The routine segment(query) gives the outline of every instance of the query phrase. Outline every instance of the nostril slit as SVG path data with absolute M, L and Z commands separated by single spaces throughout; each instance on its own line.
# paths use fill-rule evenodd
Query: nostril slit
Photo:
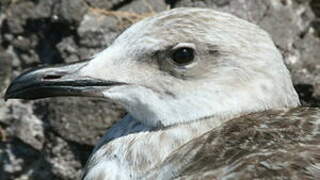
M 45 75 L 43 78 L 43 80 L 52 80 L 59 79 L 63 76 L 59 75 L 49 74 L 50 75 Z

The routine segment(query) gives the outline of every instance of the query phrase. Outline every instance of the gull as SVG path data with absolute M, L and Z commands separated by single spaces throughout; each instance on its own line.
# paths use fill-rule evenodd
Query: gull
M 22 74 L 15 79 L 6 91 L 5 98 L 35 99 L 59 96 L 85 96 L 109 99 L 119 103 L 127 110 L 128 114 L 111 127 L 97 144 L 88 160 L 82 176 L 82 180 L 139 179 L 172 179 L 182 177 L 194 179 L 205 179 L 204 174 L 212 173 L 209 179 L 232 179 L 254 177 L 263 172 L 265 176 L 277 174 L 278 170 L 286 169 L 296 173 L 297 177 L 314 177 L 320 174 L 320 157 L 314 152 L 320 152 L 319 139 L 320 110 L 299 107 L 300 102 L 291 80 L 290 74 L 284 63 L 282 56 L 267 33 L 256 25 L 229 14 L 201 8 L 178 8 L 165 11 L 136 23 L 121 34 L 110 46 L 87 61 L 71 64 L 33 69 Z M 297 147 L 301 147 L 301 151 L 291 151 L 291 156 L 308 158 L 303 170 L 299 170 L 299 166 L 289 162 L 282 165 L 272 164 L 272 151 L 287 152 L 285 147 Z M 206 157 L 205 152 L 199 154 L 199 147 L 208 147 L 207 152 L 213 152 L 217 156 L 200 165 L 195 155 Z M 256 138 L 247 139 L 252 146 L 244 146 L 239 137 L 247 137 L 248 130 L 267 135 Z M 248 148 L 247 153 L 243 155 L 224 157 L 226 149 L 237 151 L 241 145 Z M 294 129 L 293 134 L 300 132 L 301 138 L 294 141 L 285 129 Z M 306 126 L 292 122 L 292 119 L 304 118 Z M 204 145 L 209 135 L 213 137 L 212 146 Z M 263 165 L 265 172 L 258 169 L 247 171 L 256 165 Z M 271 162 L 259 158 L 253 159 L 257 154 L 266 156 Z M 267 130 L 274 130 L 277 136 L 270 138 Z M 189 170 L 197 167 L 201 170 L 190 174 Z M 261 142 L 266 142 L 264 148 L 258 149 Z M 231 146 L 229 141 L 239 139 L 239 142 L 235 141 Z M 276 142 L 275 146 L 267 146 Z

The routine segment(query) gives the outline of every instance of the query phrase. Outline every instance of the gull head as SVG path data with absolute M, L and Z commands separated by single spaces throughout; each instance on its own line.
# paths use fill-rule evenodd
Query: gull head
M 68 65 L 38 68 L 24 73 L 15 79 L 7 90 L 5 98 L 11 98 L 34 99 L 57 96 L 91 96 L 107 98 L 119 103 L 136 119 L 151 127 L 164 127 L 176 124 L 200 120 L 207 117 L 213 117 L 217 119 L 223 119 L 259 111 L 295 107 L 299 105 L 299 100 L 282 57 L 269 35 L 264 30 L 253 24 L 229 14 L 218 12 L 213 10 L 196 8 L 177 8 L 146 18 L 127 29 L 106 49 L 94 56 L 91 60 Z

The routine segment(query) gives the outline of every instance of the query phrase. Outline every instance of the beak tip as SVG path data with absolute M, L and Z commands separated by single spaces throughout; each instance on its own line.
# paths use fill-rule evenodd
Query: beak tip
M 10 90 L 10 87 L 8 87 L 3 97 L 4 101 L 7 102 L 7 100 L 13 98 L 10 94 L 8 90 Z
M 7 102 L 8 98 L 9 100 L 10 98 L 7 93 L 6 91 L 5 94 L 2 96 L 2 100 L 3 98 L 4 102 Z
M 4 95 L 2 97 L 6 103 L 9 99 L 24 99 L 23 97 L 21 98 L 20 95 L 21 97 L 21 92 L 18 90 L 20 90 L 24 87 L 22 83 L 22 87 L 21 84 L 19 81 L 13 80 L 10 85 L 9 85 L 5 91 Z
M 8 98 L 6 95 L 6 93 L 3 97 L 4 101 L 7 102 Z

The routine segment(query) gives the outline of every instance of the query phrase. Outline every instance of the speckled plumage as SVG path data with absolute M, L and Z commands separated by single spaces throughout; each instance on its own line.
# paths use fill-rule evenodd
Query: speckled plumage
M 318 108 L 295 108 L 290 110 L 278 111 L 270 111 L 255 113 L 228 121 L 220 127 L 209 131 L 200 137 L 191 141 L 174 152 L 164 161 L 146 175 L 144 179 L 236 179 L 240 180 L 253 179 L 305 179 L 314 180 L 320 178 L 320 112 Z

